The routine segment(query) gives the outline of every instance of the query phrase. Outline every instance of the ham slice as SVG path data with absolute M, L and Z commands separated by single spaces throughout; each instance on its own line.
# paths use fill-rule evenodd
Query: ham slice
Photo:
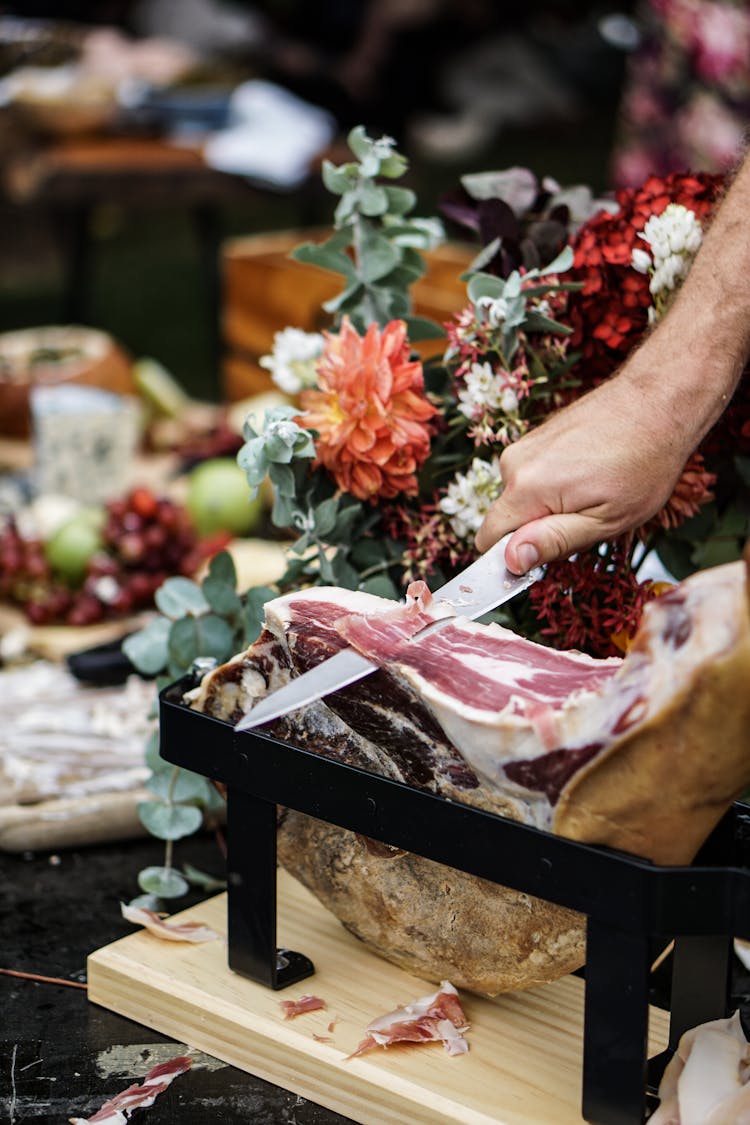
M 174 923 L 166 921 L 153 911 L 140 907 L 135 907 L 121 903 L 121 911 L 124 918 L 134 924 L 141 925 L 157 937 L 166 940 L 184 942 L 201 943 L 221 938 L 220 934 L 204 924 L 199 922 L 192 922 Z
M 135 1109 L 150 1107 L 158 1095 L 165 1091 L 175 1078 L 191 1068 L 192 1060 L 187 1056 L 181 1056 L 164 1063 L 158 1064 L 146 1076 L 142 1084 L 132 1085 L 107 1102 L 89 1118 L 72 1117 L 68 1119 L 70 1125 L 121 1125 L 125 1125 Z
M 688 862 L 728 806 L 750 784 L 750 624 L 745 563 L 735 563 L 697 574 L 648 606 L 641 628 L 625 660 L 599 660 L 534 644 L 497 625 L 485 626 L 456 617 L 437 631 L 421 630 L 448 609 L 416 588 L 404 607 L 363 592 L 317 587 L 273 600 L 266 605 L 265 630 L 250 649 L 211 673 L 188 698 L 194 707 L 234 722 L 268 692 L 350 644 L 382 667 L 366 679 L 265 727 L 275 737 L 435 793 L 580 840 L 608 845 L 667 864 Z M 279 857 L 346 925 L 379 952 L 418 975 L 489 993 L 555 978 L 583 963 L 585 944 L 582 919 L 568 911 L 391 850 L 287 811 L 280 826 Z
M 422 1043 L 432 1041 L 442 1041 L 448 1054 L 453 1056 L 466 1053 L 469 1048 L 463 1034 L 469 1027 L 455 987 L 449 981 L 443 981 L 439 990 L 373 1020 L 366 1029 L 366 1036 L 348 1058 L 354 1058 L 378 1046 L 387 1047 L 396 1042 Z
M 326 1002 L 322 999 L 313 995 L 305 995 L 295 1000 L 283 1000 L 279 1001 L 285 1020 L 294 1018 L 304 1013 L 326 1009 Z

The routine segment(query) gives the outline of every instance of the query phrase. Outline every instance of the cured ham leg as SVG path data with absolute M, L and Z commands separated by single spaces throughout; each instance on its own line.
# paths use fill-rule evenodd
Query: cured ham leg
M 731 802 L 750 784 L 750 626 L 745 563 L 736 563 L 697 574 L 648 606 L 642 626 L 625 660 L 599 660 L 534 644 L 497 625 L 485 626 L 457 618 L 433 633 L 418 630 L 445 610 L 419 595 L 401 608 L 366 593 L 317 587 L 268 602 L 265 629 L 253 647 L 205 677 L 189 700 L 199 709 L 233 722 L 268 692 L 350 643 L 382 668 L 368 678 L 265 727 L 273 736 L 406 783 L 580 840 L 609 845 L 668 864 L 688 862 Z M 552 979 L 583 963 L 583 921 L 573 913 L 409 855 L 371 847 L 342 830 L 287 811 L 279 830 L 280 859 L 355 933 L 396 963 L 421 975 L 490 993 Z

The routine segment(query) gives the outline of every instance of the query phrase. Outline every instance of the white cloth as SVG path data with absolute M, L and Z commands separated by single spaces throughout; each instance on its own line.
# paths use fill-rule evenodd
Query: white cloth
M 263 80 L 251 80 L 235 88 L 230 101 L 230 126 L 211 135 L 204 148 L 204 158 L 209 165 L 221 171 L 242 175 L 280 189 L 291 189 L 302 183 L 309 174 L 312 160 L 323 152 L 334 136 L 335 124 L 333 118 L 324 110 L 300 99 L 281 87 Z

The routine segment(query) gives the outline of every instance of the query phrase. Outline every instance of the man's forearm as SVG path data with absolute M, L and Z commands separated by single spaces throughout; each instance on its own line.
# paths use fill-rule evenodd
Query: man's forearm
M 750 156 L 746 158 L 706 233 L 701 247 L 677 297 L 664 319 L 627 363 L 623 372 L 655 405 L 673 418 L 677 436 L 693 449 L 723 412 L 736 386 L 750 353 Z

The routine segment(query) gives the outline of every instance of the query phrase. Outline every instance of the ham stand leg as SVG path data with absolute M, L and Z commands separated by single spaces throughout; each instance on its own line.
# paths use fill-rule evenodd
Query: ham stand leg
M 305 978 L 314 972 L 314 965 L 305 955 L 286 949 L 276 949 L 277 899 L 276 822 L 276 805 L 231 786 L 227 790 L 228 956 L 231 969 L 271 989 L 278 990 Z

